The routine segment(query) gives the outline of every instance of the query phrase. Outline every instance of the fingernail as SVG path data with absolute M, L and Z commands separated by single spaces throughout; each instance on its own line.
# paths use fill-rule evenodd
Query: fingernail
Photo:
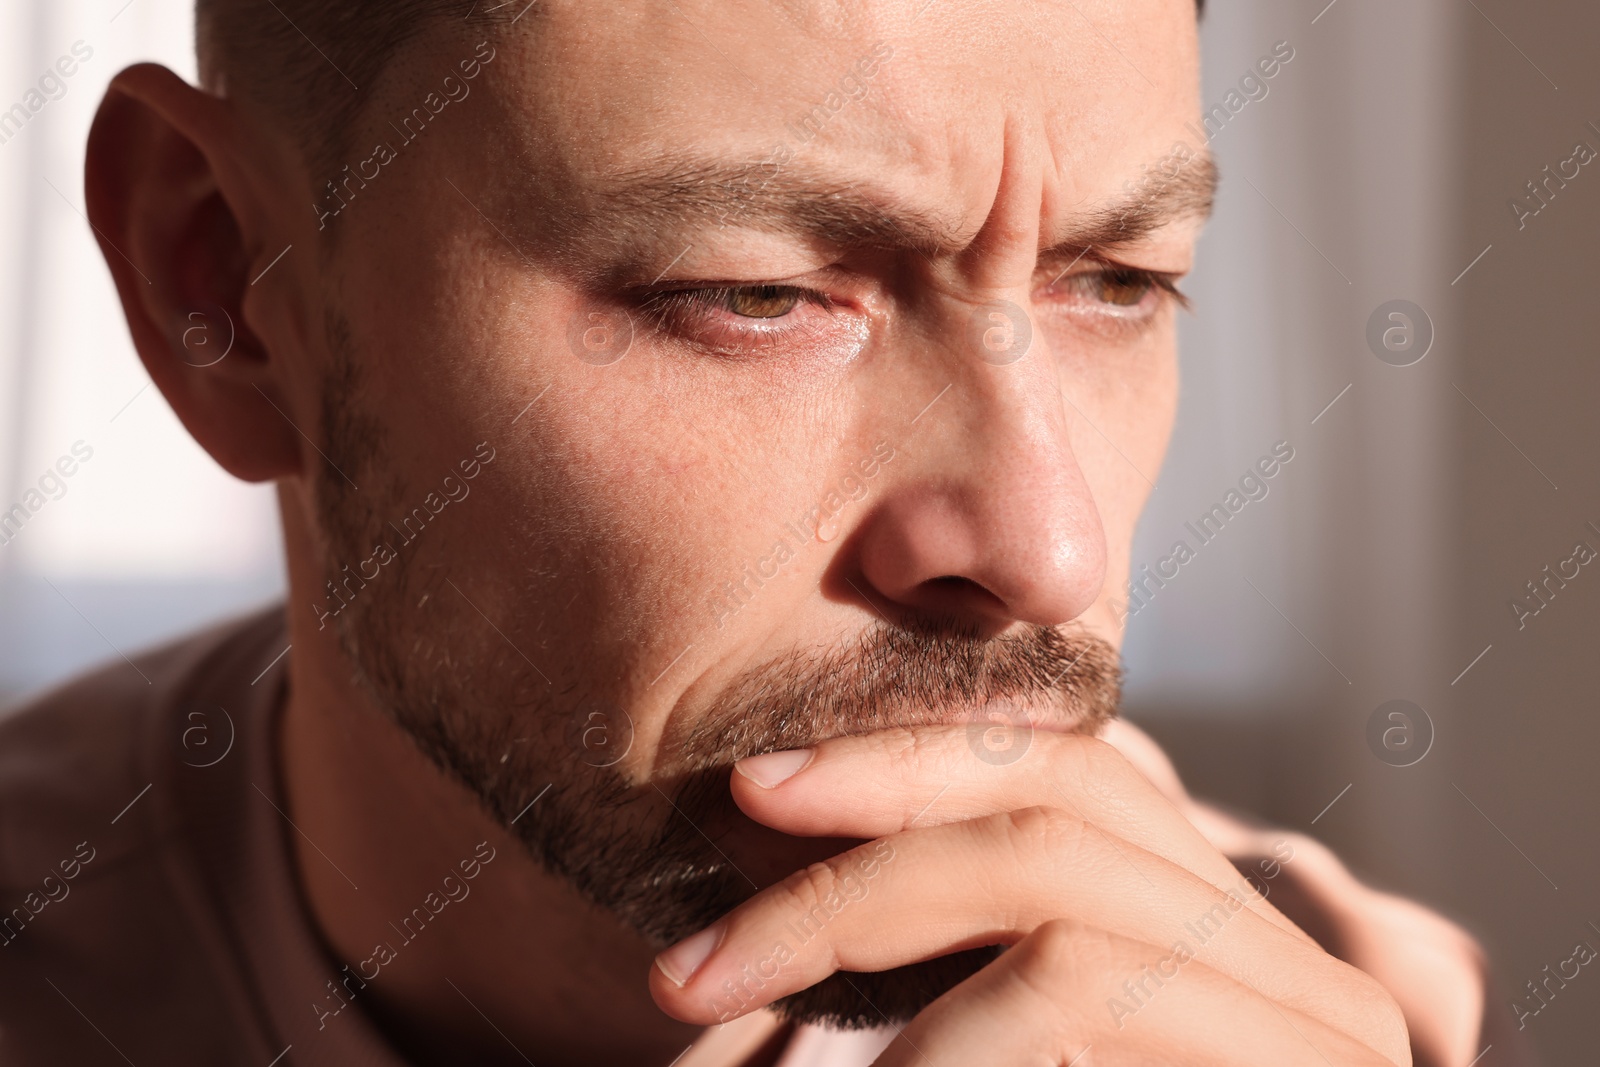
M 657 966 L 667 978 L 680 988 L 688 982 L 721 942 L 725 932 L 725 925 L 719 922 L 683 940 L 658 955 L 655 960 Z
M 765 788 L 773 788 L 792 777 L 810 762 L 814 754 L 814 749 L 805 748 L 768 753 L 737 761 L 735 767 L 738 772 Z

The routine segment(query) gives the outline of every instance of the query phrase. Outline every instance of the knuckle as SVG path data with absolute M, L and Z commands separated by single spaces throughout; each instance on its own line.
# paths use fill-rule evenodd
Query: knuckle
M 789 876 L 783 884 L 785 895 L 793 906 L 802 911 L 808 911 L 827 900 L 830 893 L 836 893 L 839 882 L 839 873 L 831 859 L 813 863 Z
M 1073 948 L 1078 936 L 1069 924 L 1052 921 L 1041 926 L 1031 935 L 1009 951 L 1007 955 L 1014 955 L 1010 970 L 1014 983 L 1031 998 L 1053 1006 L 1071 1000 L 1070 989 L 1074 972 L 1072 962 Z
M 920 775 L 944 762 L 939 758 L 942 736 L 940 728 L 920 726 L 906 728 L 903 732 L 899 732 L 889 741 L 894 747 L 893 755 L 897 768 L 910 775 Z
M 876 731 L 869 736 L 889 774 L 902 783 L 924 780 L 928 775 L 938 773 L 948 761 L 943 754 L 942 735 L 937 727 L 904 727 Z
M 1004 955 L 1012 979 L 1018 989 L 1050 1006 L 1059 1021 L 1083 1024 L 1078 1007 L 1099 1002 L 1095 994 L 1099 987 L 1098 979 L 1115 970 L 1116 953 L 1111 934 L 1074 920 L 1057 918 L 1042 923 Z
M 1036 862 L 1043 857 L 1060 855 L 1077 851 L 1083 839 L 1084 825 L 1080 820 L 1064 811 L 1048 806 L 1038 805 L 1004 812 L 997 816 L 1002 829 L 1019 858 L 1028 862 Z
M 1081 943 L 1087 939 L 1087 929 L 1079 923 L 1066 918 L 1053 918 L 1042 923 L 1011 951 L 1016 953 L 1015 969 L 1018 975 L 1025 979 L 1036 979 L 1063 974 L 1072 968 L 1075 960 L 1079 959 Z
M 858 860 L 854 853 L 845 854 L 813 863 L 789 876 L 779 884 L 777 902 L 795 928 L 821 933 L 848 904 L 864 895 L 861 883 L 852 876 L 852 865 Z M 836 963 L 837 957 L 830 938 L 817 938 Z

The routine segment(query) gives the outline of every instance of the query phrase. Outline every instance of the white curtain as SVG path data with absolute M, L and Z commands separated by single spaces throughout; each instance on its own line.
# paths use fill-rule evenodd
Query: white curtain
M 183 0 L 12 0 L 0 6 L 0 567 L 0 697 L 13 697 L 185 629 L 274 596 L 282 584 L 275 514 L 269 488 L 241 484 L 218 469 L 184 432 L 136 358 L 110 277 L 84 215 L 82 168 L 88 127 L 111 76 L 130 63 L 153 59 L 193 78 L 191 10 Z

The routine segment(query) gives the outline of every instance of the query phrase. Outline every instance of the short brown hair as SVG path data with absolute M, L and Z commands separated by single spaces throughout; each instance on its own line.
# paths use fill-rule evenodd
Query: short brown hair
M 343 154 L 346 138 L 373 86 L 401 47 L 438 19 L 467 17 L 475 4 L 455 0 L 195 0 L 195 40 L 201 83 L 208 89 L 246 97 L 266 105 L 284 121 L 288 132 L 299 139 L 308 160 L 325 164 Z

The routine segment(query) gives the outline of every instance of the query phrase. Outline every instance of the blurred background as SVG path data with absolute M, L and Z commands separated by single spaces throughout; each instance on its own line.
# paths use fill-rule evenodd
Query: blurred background
M 109 273 L 84 214 L 82 163 L 89 124 L 110 77 L 129 63 L 155 59 L 193 80 L 192 13 L 182 0 L 8 0 L 0 12 L 0 543 L 0 699 L 35 689 L 101 660 L 274 597 L 283 584 L 275 503 L 270 487 L 244 485 L 227 475 L 191 440 L 153 386 L 135 355 Z M 3 511 L 22 501 L 32 488 L 46 501 L 19 530 L 3 524 Z M 55 465 L 64 456 L 75 473 L 63 478 Z
M 1581 564 L 1580 541 L 1600 551 L 1600 360 L 1596 359 L 1600 168 L 1586 163 L 1600 148 L 1600 8 L 1574 0 L 1211 0 L 1204 25 L 1205 99 L 1225 184 L 1189 290 L 1198 311 L 1183 324 L 1184 394 L 1177 430 L 1133 554 L 1158 574 L 1180 539 L 1194 552 L 1172 578 L 1146 581 L 1127 631 L 1127 714 L 1165 743 L 1194 791 L 1328 841 L 1368 880 L 1430 902 L 1484 938 L 1512 995 L 1584 940 L 1600 949 L 1600 853 L 1588 840 L 1600 823 L 1600 624 L 1600 568 Z M 192 78 L 190 10 L 180 0 L 14 0 L 0 7 L 0 510 L 38 494 L 45 501 L 17 531 L 0 524 L 0 704 L 119 655 L 277 597 L 284 581 L 271 491 L 234 482 L 193 445 L 139 366 L 82 207 L 82 150 L 92 113 L 111 74 L 130 62 L 153 58 Z M 1527 1025 L 1550 1064 L 1593 1062 L 1600 978 L 1576 979 Z M 1202 545 L 1198 522 L 1281 442 L 1294 456 Z M 1257 61 L 1277 53 L 1277 73 L 1260 80 Z

